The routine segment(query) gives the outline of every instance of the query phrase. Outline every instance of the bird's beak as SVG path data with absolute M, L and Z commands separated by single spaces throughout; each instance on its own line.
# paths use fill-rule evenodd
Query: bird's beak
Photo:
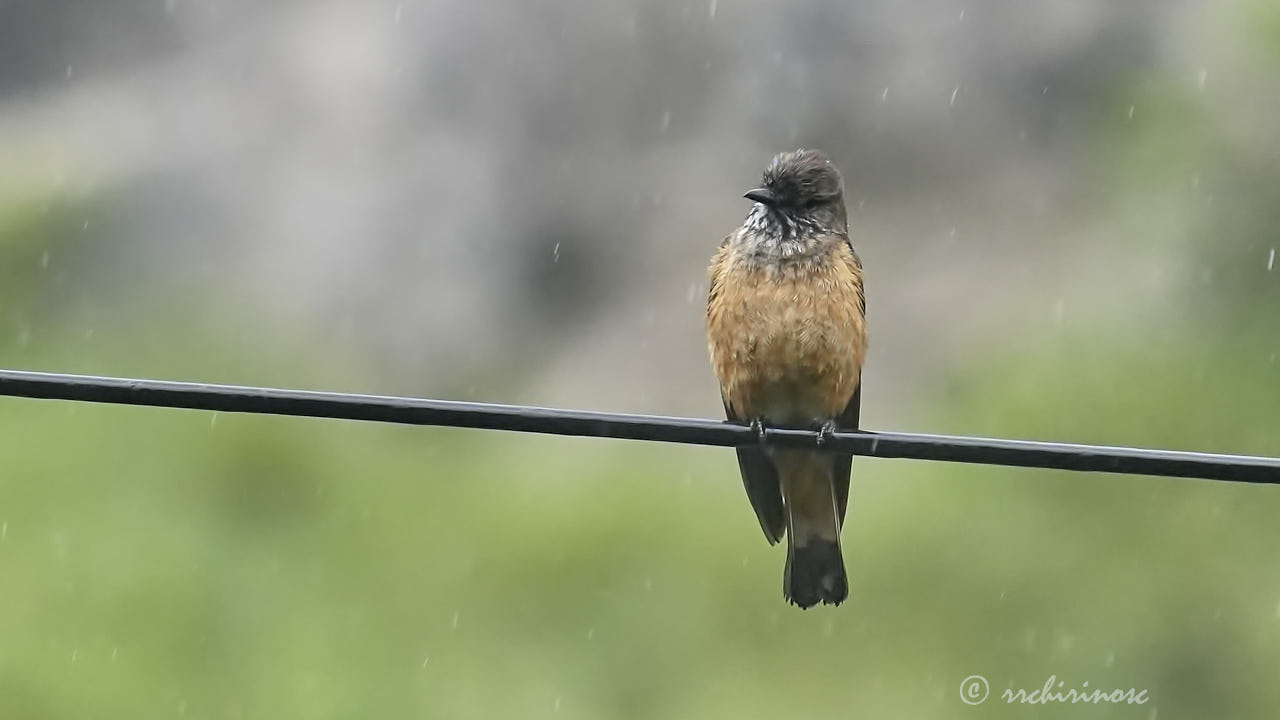
M 744 193 L 744 197 L 755 202 L 770 206 L 774 205 L 776 201 L 776 197 L 772 191 L 767 188 L 757 188 Z

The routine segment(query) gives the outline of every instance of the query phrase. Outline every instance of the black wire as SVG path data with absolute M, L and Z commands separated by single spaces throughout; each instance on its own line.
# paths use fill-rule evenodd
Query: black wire
M 0 370 L 0 396 L 7 396 L 234 412 L 334 418 L 418 425 L 445 426 L 737 447 L 760 442 L 753 430 L 745 425 L 702 419 L 623 414 L 381 396 Z M 1280 458 L 1259 457 L 922 434 L 859 431 L 835 433 L 826 440 L 823 449 L 884 458 L 903 458 L 1012 466 L 1280 484 Z M 764 442 L 784 447 L 817 447 L 818 433 L 806 429 L 766 428 Z

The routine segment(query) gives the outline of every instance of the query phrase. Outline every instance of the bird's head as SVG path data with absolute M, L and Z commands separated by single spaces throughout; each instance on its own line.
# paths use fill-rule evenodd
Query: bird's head
M 763 173 L 761 187 L 748 191 L 744 197 L 766 206 L 792 212 L 802 212 L 833 204 L 843 204 L 843 185 L 840 173 L 821 151 L 800 149 L 795 151 L 781 153 L 775 156 Z
M 776 155 L 763 173 L 761 186 L 743 195 L 756 203 L 744 223 L 745 237 L 759 254 L 786 257 L 811 254 L 822 245 L 823 238 L 847 235 L 847 222 L 842 179 L 838 170 L 821 151 L 801 149 Z

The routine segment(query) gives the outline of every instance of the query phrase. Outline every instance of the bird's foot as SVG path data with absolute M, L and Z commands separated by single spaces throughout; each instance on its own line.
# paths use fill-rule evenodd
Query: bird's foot
M 750 426 L 752 430 L 756 435 L 757 440 L 760 445 L 764 445 L 766 441 L 767 428 L 765 426 L 762 418 L 753 418 L 751 421 Z
M 835 420 L 827 420 L 821 424 L 817 430 L 818 434 L 816 440 L 817 447 L 824 447 L 830 440 L 838 430 Z

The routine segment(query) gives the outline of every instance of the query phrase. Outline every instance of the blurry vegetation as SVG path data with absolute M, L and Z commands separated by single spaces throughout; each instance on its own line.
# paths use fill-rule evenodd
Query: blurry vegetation
M 1280 544 L 1272 531 L 1280 500 L 1268 487 L 861 459 L 845 542 L 854 595 L 839 611 L 801 613 L 782 604 L 778 587 L 782 556 L 761 541 L 725 450 L 13 400 L 0 411 L 0 450 L 7 462 L 0 489 L 0 638 L 0 694 L 11 717 L 493 717 L 662 717 L 840 715 L 963 717 L 956 695 L 959 678 L 982 672 L 994 687 L 1038 687 L 1051 672 L 1066 679 L 1149 689 L 1162 717 L 1265 717 L 1280 701 L 1270 672 L 1280 660 L 1280 577 L 1272 569 Z M 940 396 L 955 431 L 1274 454 L 1277 413 L 1258 388 L 1274 387 L 1276 365 L 1258 361 L 1257 347 L 1207 345 L 1191 353 L 1079 337 L 983 364 L 958 396 Z M 1010 717 L 1078 717 L 1078 707 L 1008 711 Z M 1210 379 L 1200 369 L 1217 361 L 1230 371 Z M 1100 716 L 1127 717 L 1122 707 L 1097 710 Z

